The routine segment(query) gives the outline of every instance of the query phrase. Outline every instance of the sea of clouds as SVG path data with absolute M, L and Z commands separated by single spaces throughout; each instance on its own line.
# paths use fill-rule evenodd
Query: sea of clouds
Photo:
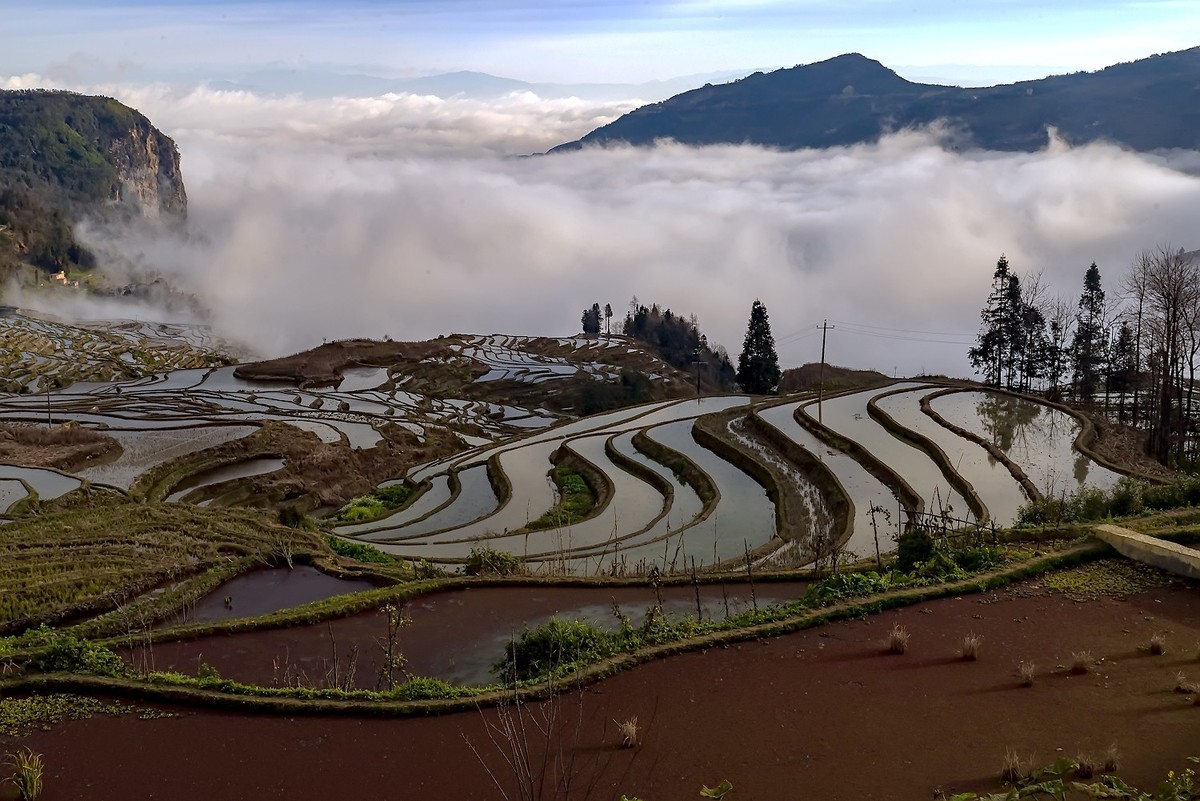
M 1200 156 L 1193 152 L 1144 155 L 1107 145 L 1073 148 L 1051 138 L 1042 152 L 1023 154 L 952 150 L 940 130 L 899 132 L 871 145 L 783 153 L 750 146 L 610 148 L 524 158 L 575 138 L 641 104 L 543 99 L 525 92 L 490 101 L 394 94 L 365 98 L 311 99 L 196 87 L 114 86 L 66 87 L 111 95 L 144 112 L 179 144 L 190 203 L 187 235 L 83 230 L 113 270 L 134 263 L 201 297 L 217 332 L 269 357 L 352 336 L 418 339 L 454 332 L 568 335 L 577 331 L 582 310 L 596 301 L 622 315 L 632 297 L 696 316 L 710 340 L 738 353 L 752 301 L 766 303 L 784 367 L 818 360 L 819 322 L 831 321 L 828 361 L 887 372 L 970 375 L 966 357 L 996 260 L 1003 252 L 1020 275 L 1040 274 L 1052 293 L 1077 300 L 1086 267 L 1096 261 L 1111 295 L 1138 251 L 1166 243 L 1194 250 L 1200 198 Z M 10 88 L 46 84 L 37 75 L 0 80 Z

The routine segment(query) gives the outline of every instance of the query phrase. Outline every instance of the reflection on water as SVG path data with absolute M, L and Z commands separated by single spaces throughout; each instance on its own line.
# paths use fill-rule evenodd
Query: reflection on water
M 1053 494 L 1075 491 L 1085 485 L 1108 489 L 1119 480 L 1120 475 L 1096 463 L 1073 447 L 1081 428 L 1079 421 L 1063 411 L 1027 399 L 989 392 L 955 392 L 931 400 L 932 407 L 948 421 L 987 438 L 1024 470 L 1036 487 L 1044 493 Z

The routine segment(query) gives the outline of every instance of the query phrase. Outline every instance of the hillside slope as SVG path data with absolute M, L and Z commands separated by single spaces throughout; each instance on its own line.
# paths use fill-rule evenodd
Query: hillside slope
M 0 267 L 27 264 L 48 272 L 90 265 L 90 255 L 75 241 L 70 225 L 85 217 L 108 218 L 128 216 L 182 220 L 186 215 L 187 200 L 175 143 L 153 126 L 144 115 L 112 99 L 56 91 L 0 91 Z
M 1074 145 L 1106 139 L 1139 150 L 1200 147 L 1200 47 L 1108 67 L 1095 73 L 1079 73 L 992 87 L 967 89 L 910 82 L 875 61 L 855 53 L 812 64 L 752 75 L 731 83 L 700 88 L 636 110 L 554 151 L 615 142 L 647 145 L 663 137 L 694 145 L 747 143 L 785 149 L 838 146 L 874 141 L 887 132 L 945 121 L 955 133 L 950 140 L 955 146 L 1030 152 L 1046 146 L 1048 127 Z

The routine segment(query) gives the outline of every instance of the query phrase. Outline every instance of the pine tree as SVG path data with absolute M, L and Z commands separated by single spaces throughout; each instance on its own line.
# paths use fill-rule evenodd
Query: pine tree
M 743 391 L 753 394 L 775 394 L 781 375 L 766 308 L 757 298 L 753 303 L 742 350 L 738 360 L 737 380 Z
M 1091 401 L 1107 360 L 1107 344 L 1103 326 L 1105 295 L 1101 285 L 1101 277 L 1097 266 L 1094 261 L 1085 273 L 1084 289 L 1079 301 L 1075 333 L 1071 347 L 1073 374 L 1080 399 Z
M 981 313 L 982 323 L 977 345 L 970 349 L 968 356 L 973 367 L 984 376 L 985 383 L 994 386 L 1000 386 L 1004 377 L 1003 371 L 1008 362 L 1010 350 L 1008 336 L 1010 326 L 1006 324 L 1011 315 L 1008 308 L 1010 297 L 1010 276 L 1008 259 L 1002 255 L 998 261 L 993 275 L 992 288 L 985 307 Z

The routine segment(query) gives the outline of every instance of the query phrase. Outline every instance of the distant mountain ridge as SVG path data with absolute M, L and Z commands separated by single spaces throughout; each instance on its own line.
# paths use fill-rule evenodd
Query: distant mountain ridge
M 575 149 L 591 144 L 626 143 L 645 146 L 663 138 L 693 145 L 745 143 L 785 149 L 816 148 L 872 142 L 889 132 L 943 121 L 952 129 L 951 145 L 1010 151 L 1034 151 L 1046 146 L 1049 127 L 1073 145 L 1105 139 L 1141 151 L 1169 148 L 1200 149 L 1200 51 L 1200 47 L 1111 66 L 1097 72 L 1072 74 L 983 88 L 962 88 L 910 82 L 876 61 L 855 52 L 812 64 L 751 75 L 728 84 L 708 85 L 635 110 L 573 142 L 558 146 L 550 152 Z

